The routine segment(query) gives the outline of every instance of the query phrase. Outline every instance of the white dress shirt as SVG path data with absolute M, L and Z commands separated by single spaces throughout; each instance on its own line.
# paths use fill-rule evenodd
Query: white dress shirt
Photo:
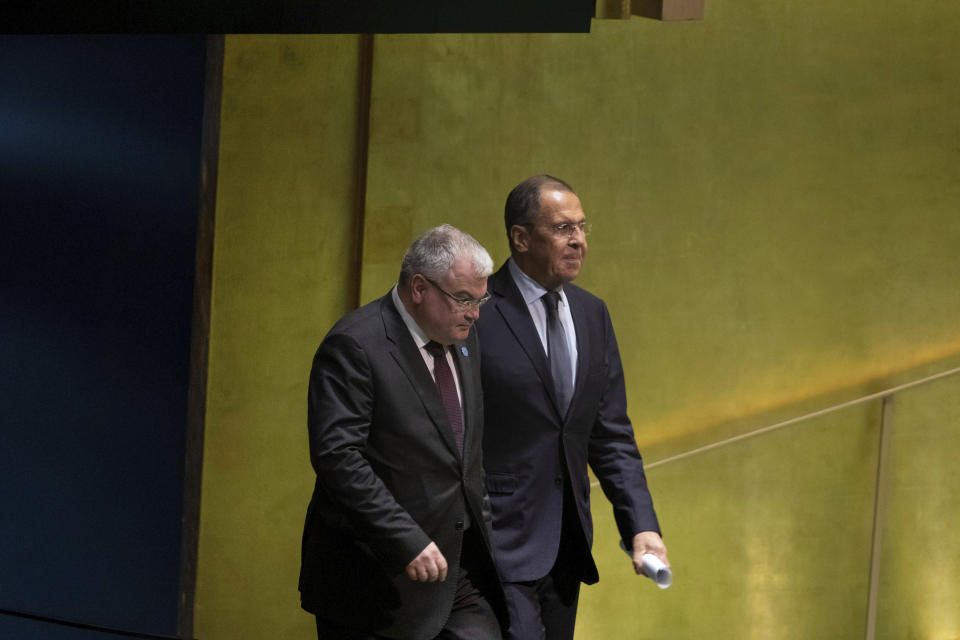
M 526 304 L 546 354 L 547 348 L 546 312 L 541 299 L 547 292 L 545 288 L 521 270 L 511 257 L 508 261 L 508 268 Z M 560 297 L 558 308 L 558 317 L 566 335 L 571 362 L 572 379 L 576 381 L 578 355 L 575 328 L 567 299 L 562 287 L 557 290 Z
M 399 296 L 396 284 L 391 293 L 392 299 L 417 347 L 432 377 L 436 380 L 434 368 L 434 358 L 424 347 L 431 341 L 422 330 L 407 310 Z M 463 402 L 459 372 L 450 349 L 445 347 L 444 351 L 450 370 L 452 371 L 460 404 L 463 408 Z

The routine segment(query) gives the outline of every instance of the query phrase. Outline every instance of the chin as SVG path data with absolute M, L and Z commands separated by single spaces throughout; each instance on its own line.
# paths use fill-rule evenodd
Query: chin
M 574 270 L 569 270 L 563 273 L 562 279 L 563 283 L 567 283 L 572 281 L 578 277 L 580 269 Z
M 560 267 L 557 272 L 563 282 L 568 282 L 576 278 L 582 268 L 582 263 L 578 262 L 577 263 L 567 262 Z

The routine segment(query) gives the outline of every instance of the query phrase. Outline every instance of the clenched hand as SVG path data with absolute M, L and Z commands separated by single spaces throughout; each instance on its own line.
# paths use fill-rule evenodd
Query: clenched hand
M 435 543 L 431 541 L 406 567 L 406 572 L 410 580 L 428 582 L 445 581 L 448 571 L 447 561 Z

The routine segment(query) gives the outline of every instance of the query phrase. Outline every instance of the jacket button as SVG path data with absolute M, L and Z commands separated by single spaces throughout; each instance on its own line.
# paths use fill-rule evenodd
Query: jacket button
M 563 484 L 563 480 L 562 476 L 556 476 L 554 482 L 556 487 L 560 488 Z
M 460 531 L 464 529 L 464 522 L 462 521 L 457 521 L 455 525 L 455 530 Z

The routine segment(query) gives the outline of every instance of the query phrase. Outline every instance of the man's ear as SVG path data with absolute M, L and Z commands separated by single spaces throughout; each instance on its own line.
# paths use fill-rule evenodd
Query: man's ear
M 524 253 L 529 250 L 529 244 L 530 236 L 528 227 L 521 225 L 513 225 L 510 230 L 510 236 L 514 250 L 515 252 Z
M 425 293 L 426 288 L 429 286 L 424 277 L 420 274 L 414 274 L 409 281 L 410 295 L 413 302 L 418 305 L 422 303 Z

